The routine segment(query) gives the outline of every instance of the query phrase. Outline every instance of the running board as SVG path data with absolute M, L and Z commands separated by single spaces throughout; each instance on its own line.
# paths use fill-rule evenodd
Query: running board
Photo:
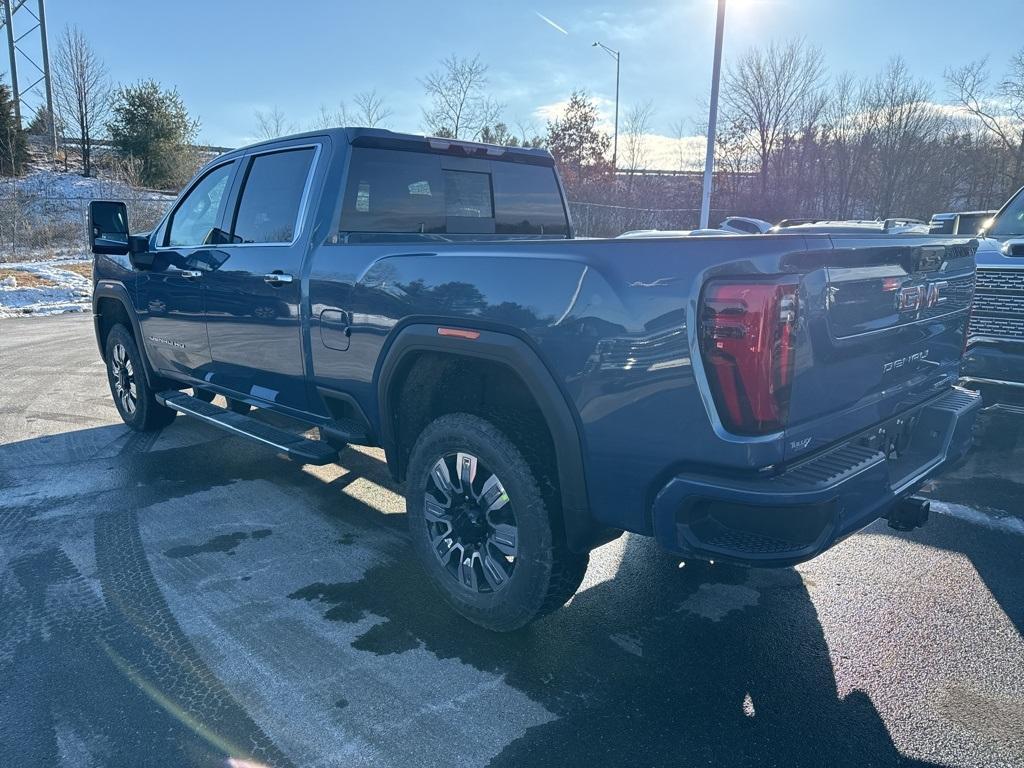
M 158 402 L 181 413 L 191 416 L 235 434 L 257 441 L 286 454 L 290 458 L 303 464 L 324 465 L 337 461 L 339 453 L 326 442 L 308 439 L 294 433 L 265 423 L 248 415 L 239 414 L 203 401 L 176 390 L 170 390 L 155 394 Z

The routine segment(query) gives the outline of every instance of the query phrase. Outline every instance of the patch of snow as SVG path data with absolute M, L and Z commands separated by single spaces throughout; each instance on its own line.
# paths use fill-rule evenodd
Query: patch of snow
M 931 503 L 931 510 L 939 514 L 956 518 L 966 522 L 1001 532 L 1020 536 L 1024 536 L 1024 520 L 1011 516 L 1003 516 L 995 510 L 980 510 L 970 507 L 953 503 L 934 500 Z
M 80 257 L 43 261 L 30 261 L 5 264 L 5 268 L 29 272 L 54 285 L 33 287 L 18 285 L 16 278 L 8 278 L 0 283 L 0 318 L 45 315 L 87 311 L 91 302 L 92 284 L 89 279 L 62 266 L 85 263 L 90 261 Z

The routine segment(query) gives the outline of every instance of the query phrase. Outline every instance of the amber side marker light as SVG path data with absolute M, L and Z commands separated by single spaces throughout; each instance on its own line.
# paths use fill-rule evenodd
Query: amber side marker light
M 469 340 L 477 340 L 480 336 L 480 332 L 471 330 L 441 327 L 440 327 L 437 330 L 438 335 L 443 336 L 461 338 Z

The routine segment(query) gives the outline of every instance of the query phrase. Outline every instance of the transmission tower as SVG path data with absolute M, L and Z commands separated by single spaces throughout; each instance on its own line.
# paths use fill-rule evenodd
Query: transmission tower
M 22 127 L 22 107 L 38 109 L 45 97 L 45 105 L 49 115 L 51 139 L 55 152 L 57 148 L 57 129 L 53 101 L 53 94 L 46 27 L 45 0 L 2 0 L 2 17 L 0 27 L 6 28 L 10 65 L 10 76 L 16 125 L 20 131 Z M 19 87 L 19 61 L 27 63 L 27 79 L 32 81 L 28 86 Z

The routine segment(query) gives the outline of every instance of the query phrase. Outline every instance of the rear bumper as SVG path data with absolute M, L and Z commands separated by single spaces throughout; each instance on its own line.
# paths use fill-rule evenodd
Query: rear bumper
M 971 445 L 975 417 L 981 406 L 981 396 L 966 389 L 954 389 L 885 423 L 771 477 L 738 479 L 686 474 L 671 478 L 656 496 L 653 506 L 654 532 L 660 547 L 682 556 L 722 560 L 757 566 L 787 566 L 812 558 L 887 513 L 900 498 L 914 492 L 925 480 L 965 456 Z M 880 437 L 884 429 L 886 436 L 900 428 L 899 456 L 887 456 Z

